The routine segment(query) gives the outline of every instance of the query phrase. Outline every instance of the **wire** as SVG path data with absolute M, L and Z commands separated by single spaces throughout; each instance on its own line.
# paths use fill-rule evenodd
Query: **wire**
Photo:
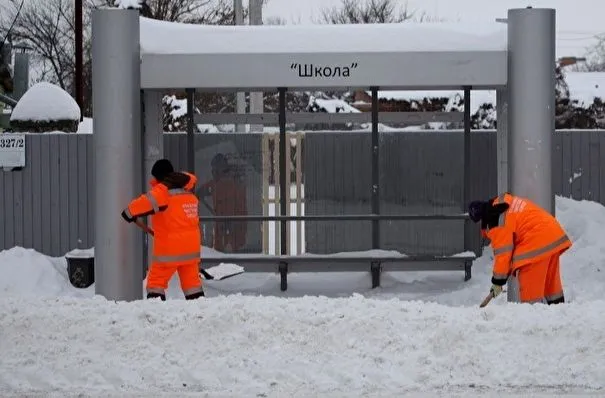
M 21 0 L 21 3 L 13 20 L 7 32 L 0 45 L 0 51 L 2 50 L 7 39 L 9 37 L 12 30 L 19 16 L 23 6 L 25 0 Z

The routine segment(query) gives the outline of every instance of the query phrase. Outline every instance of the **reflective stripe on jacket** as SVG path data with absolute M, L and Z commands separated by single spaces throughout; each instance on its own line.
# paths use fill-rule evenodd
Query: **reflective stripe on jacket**
M 562 253 L 571 247 L 572 243 L 555 217 L 529 200 L 505 192 L 497 197 L 492 204 L 507 203 L 510 207 L 500 215 L 497 226 L 484 232 L 490 240 L 494 255 L 493 280 L 506 280 L 509 274 L 521 267 L 530 263 L 534 263 L 548 257 L 557 252 Z
M 180 263 L 199 262 L 201 253 L 201 236 L 199 222 L 199 200 L 193 192 L 197 179 L 193 174 L 182 172 L 172 174 L 160 183 L 152 179 L 151 190 L 130 202 L 126 211 L 133 217 L 151 215 L 151 221 L 154 233 L 152 262 L 160 263 Z

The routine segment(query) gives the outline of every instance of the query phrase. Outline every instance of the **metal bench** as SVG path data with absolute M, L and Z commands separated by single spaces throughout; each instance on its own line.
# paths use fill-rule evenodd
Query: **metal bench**
M 202 253 L 201 265 L 205 270 L 225 262 L 245 266 L 245 272 L 272 272 L 279 273 L 281 278 L 281 291 L 287 291 L 287 273 L 292 272 L 339 272 L 343 271 L 354 272 L 370 271 L 372 282 L 372 288 L 380 287 L 380 276 L 382 271 L 447 271 L 464 270 L 464 281 L 471 280 L 471 266 L 476 257 L 473 253 L 450 256 L 416 255 L 407 256 L 401 255 L 372 256 L 354 255 L 350 256 L 342 255 L 325 255 L 305 254 L 296 256 L 284 255 L 228 254 L 220 256 L 206 256 Z

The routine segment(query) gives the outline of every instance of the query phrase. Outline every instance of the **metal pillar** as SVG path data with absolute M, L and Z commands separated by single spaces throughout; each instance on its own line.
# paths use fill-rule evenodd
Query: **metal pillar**
M 289 204 L 287 200 L 290 187 L 287 186 L 287 177 L 286 173 L 289 156 L 286 143 L 287 139 L 286 132 L 286 94 L 287 88 L 278 88 L 279 98 L 279 174 L 280 178 L 279 182 L 280 216 L 286 216 L 289 212 Z M 281 255 L 288 255 L 288 223 L 285 219 L 280 222 L 280 251 Z
M 0 36 L 0 44 L 2 45 L 0 48 L 0 62 L 2 62 L 6 65 L 9 66 L 11 63 L 13 49 L 12 46 L 7 38 L 2 37 L 4 36 Z
M 21 99 L 21 98 L 29 88 L 29 62 L 30 56 L 27 52 L 23 51 L 19 51 L 15 53 L 14 66 L 14 75 L 13 79 L 14 83 L 14 88 L 12 97 L 17 101 Z
M 263 25 L 262 16 L 262 0 L 249 0 L 250 25 Z M 264 112 L 264 101 L 262 92 L 250 92 L 250 114 L 259 114 Z M 262 132 L 265 127 L 262 124 L 258 125 L 250 125 L 250 131 L 257 131 Z
M 497 183 L 498 193 L 508 192 L 509 188 L 509 173 L 508 150 L 508 93 L 506 89 L 498 89 L 496 92 L 497 128 Z
M 187 161 L 187 170 L 191 173 L 195 173 L 195 131 L 196 127 L 194 118 L 195 90 L 190 88 L 186 90 L 187 96 L 187 121 L 188 119 L 187 128 L 187 155 L 186 153 Z
M 552 186 L 552 138 L 555 128 L 555 9 L 541 9 L 526 8 L 508 10 L 508 59 L 509 129 L 510 187 L 513 194 L 527 197 L 554 215 L 554 198 Z
M 243 11 L 243 7 L 242 0 L 234 0 L 234 25 L 244 25 Z M 236 95 L 236 113 L 241 114 L 246 114 L 246 92 L 238 92 Z M 236 132 L 245 132 L 245 124 L 236 124 Z
M 151 178 L 151 170 L 155 162 L 164 157 L 163 132 L 162 109 L 162 95 L 161 91 L 151 90 L 145 90 L 143 96 L 143 105 L 144 103 L 143 113 L 144 127 L 142 132 L 143 158 L 143 183 L 141 187 L 141 192 L 150 188 L 148 182 Z M 146 256 L 143 263 L 144 270 L 143 275 L 144 277 L 149 264 L 149 259 L 151 258 L 153 246 L 152 241 L 153 238 L 145 234 L 146 250 Z M 151 218 L 148 218 L 148 225 L 152 228 Z
M 95 292 L 111 300 L 134 300 L 142 298 L 141 265 L 143 249 L 143 238 L 140 230 L 122 219 L 120 214 L 131 199 L 140 194 L 142 170 L 141 147 L 141 94 L 140 89 L 139 10 L 107 9 L 96 9 L 92 15 L 92 73 L 94 118 L 93 125 L 94 162 L 95 178 Z
M 471 126 L 471 87 L 465 85 L 464 90 L 464 119 L 463 154 L 463 207 L 462 211 L 466 213 L 467 207 L 472 199 L 471 198 Z M 463 225 L 463 241 L 464 251 L 469 250 L 471 239 L 470 235 L 471 231 L 470 224 L 470 220 L 466 219 Z
M 379 151 L 379 135 L 378 126 L 379 120 L 378 87 L 371 87 L 372 100 L 371 111 L 371 123 L 372 159 L 371 167 L 372 173 L 371 205 L 372 209 L 372 213 L 376 215 L 380 214 L 380 183 L 379 178 L 380 174 L 379 169 L 380 164 Z M 372 233 L 372 249 L 380 249 L 380 220 L 372 220 L 372 225 L 371 229 Z

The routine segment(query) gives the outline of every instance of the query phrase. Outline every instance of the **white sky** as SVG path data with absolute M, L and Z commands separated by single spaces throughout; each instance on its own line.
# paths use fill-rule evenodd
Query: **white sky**
M 508 8 L 522 8 L 530 5 L 536 8 L 555 8 L 557 12 L 557 56 L 580 56 L 585 55 L 585 49 L 595 43 L 594 36 L 600 34 L 605 34 L 605 0 L 397 0 L 403 6 L 408 5 L 408 9 L 420 12 L 426 12 L 429 16 L 442 18 L 454 22 L 493 21 L 497 18 L 506 18 Z M 277 16 L 284 18 L 288 23 L 303 24 L 313 23 L 318 19 L 323 8 L 340 5 L 340 0 L 269 0 L 263 11 L 265 18 Z

